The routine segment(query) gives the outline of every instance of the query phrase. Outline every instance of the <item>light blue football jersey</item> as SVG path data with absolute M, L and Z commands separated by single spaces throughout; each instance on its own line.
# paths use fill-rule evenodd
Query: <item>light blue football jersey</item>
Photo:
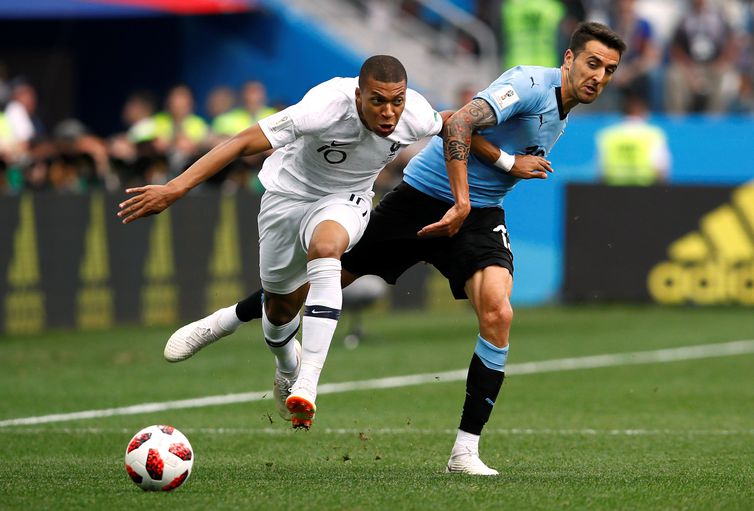
M 564 113 L 561 98 L 561 69 L 532 66 L 517 66 L 507 71 L 488 87 L 474 97 L 486 100 L 497 114 L 497 125 L 480 131 L 485 138 L 509 154 L 532 154 L 546 157 L 565 129 L 567 117 Z M 455 202 L 449 184 L 445 165 L 442 139 L 435 137 L 424 149 L 410 161 L 404 172 L 404 180 L 413 187 L 431 196 L 451 203 Z M 470 153 L 468 161 L 468 177 L 471 207 L 502 207 L 504 197 L 520 179 L 512 177 L 490 163 L 485 163 Z

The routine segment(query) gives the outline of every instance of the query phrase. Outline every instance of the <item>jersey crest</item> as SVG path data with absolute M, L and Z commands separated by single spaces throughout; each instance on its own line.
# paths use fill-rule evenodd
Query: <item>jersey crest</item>
M 494 93 L 493 98 L 501 110 L 507 108 L 511 106 L 520 100 L 518 95 L 511 85 L 506 85 L 499 90 Z

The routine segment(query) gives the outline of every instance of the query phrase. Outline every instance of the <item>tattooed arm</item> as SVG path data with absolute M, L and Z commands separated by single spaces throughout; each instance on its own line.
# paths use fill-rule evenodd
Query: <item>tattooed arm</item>
M 452 236 L 457 233 L 471 209 L 469 194 L 467 175 L 468 158 L 470 150 L 472 133 L 477 130 L 495 125 L 497 121 L 495 113 L 489 104 L 484 99 L 476 98 L 457 111 L 445 124 L 443 131 L 445 160 L 451 190 L 455 199 L 455 203 L 443 217 L 440 221 L 424 227 L 418 232 L 418 236 Z

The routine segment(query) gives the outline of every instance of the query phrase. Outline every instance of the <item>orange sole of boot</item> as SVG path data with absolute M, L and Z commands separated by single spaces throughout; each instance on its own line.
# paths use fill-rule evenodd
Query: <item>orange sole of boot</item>
M 316 407 L 313 403 L 303 398 L 296 396 L 290 396 L 286 401 L 286 406 L 291 414 L 291 421 L 293 429 L 310 429 L 312 425 L 312 421 L 315 415 Z

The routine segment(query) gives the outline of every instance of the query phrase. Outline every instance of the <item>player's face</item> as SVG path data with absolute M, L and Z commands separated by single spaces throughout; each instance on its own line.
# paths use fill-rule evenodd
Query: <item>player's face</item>
M 564 100 L 567 98 L 574 103 L 582 103 L 589 104 L 596 100 L 610 81 L 620 61 L 620 55 L 618 51 L 609 47 L 597 40 L 590 40 L 576 56 L 570 49 L 566 51 L 564 66 L 566 71 L 564 87 Z
M 367 128 L 381 137 L 387 137 L 393 132 L 405 108 L 406 82 L 381 82 L 371 78 L 366 78 L 364 88 L 356 88 L 356 104 L 361 120 Z

